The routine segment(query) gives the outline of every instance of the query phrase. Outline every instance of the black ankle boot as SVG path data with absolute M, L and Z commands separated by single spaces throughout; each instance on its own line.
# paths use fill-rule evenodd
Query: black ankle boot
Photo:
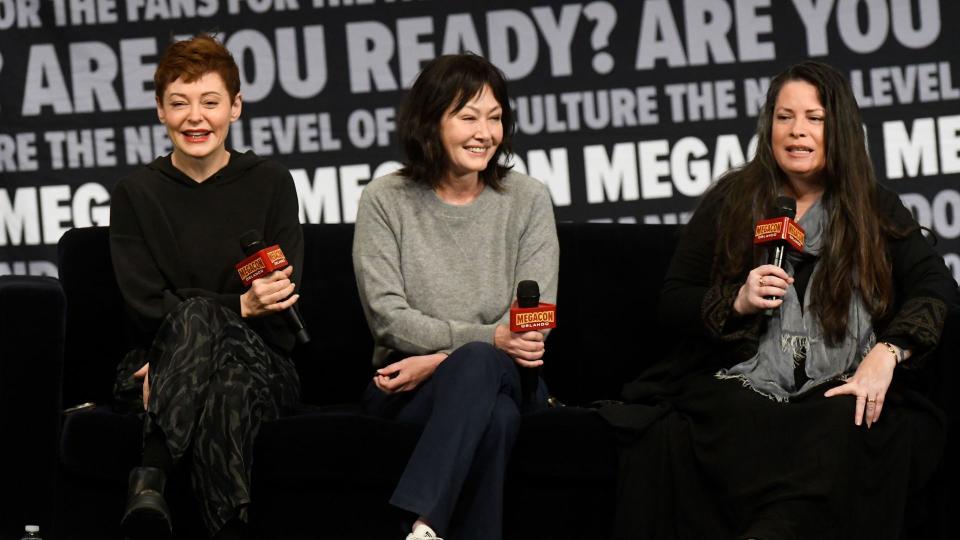
M 161 469 L 154 467 L 137 467 L 132 470 L 129 477 L 128 499 L 124 516 L 121 525 L 125 537 L 129 540 L 160 540 L 169 538 L 172 534 L 172 523 L 169 510 L 163 495 L 166 478 L 165 472 Z

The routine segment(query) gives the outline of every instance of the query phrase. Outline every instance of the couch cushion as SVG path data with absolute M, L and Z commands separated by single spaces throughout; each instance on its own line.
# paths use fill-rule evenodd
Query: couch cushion
M 33 276 L 0 276 L 0 396 L 0 433 L 5 444 L 5 458 L 0 468 L 0 538 L 14 538 L 14 533 L 23 532 L 23 523 L 36 523 L 48 528 L 52 521 L 53 496 L 55 492 L 56 452 L 60 421 L 60 393 L 63 346 L 64 298 L 60 285 L 54 278 Z
M 254 484 L 261 482 L 294 486 L 313 485 L 326 479 L 337 481 L 346 479 L 355 484 L 380 484 L 396 480 L 416 442 L 420 430 L 416 426 L 390 421 L 359 413 L 359 407 L 307 413 L 284 418 L 264 425 L 255 447 Z
M 301 280 L 301 298 L 298 304 L 312 338 L 311 342 L 295 351 L 296 364 L 301 377 L 302 399 L 305 404 L 322 405 L 358 401 L 371 376 L 372 340 L 360 302 L 353 270 L 352 257 L 353 225 L 347 224 L 326 225 L 304 224 L 304 267 L 306 271 Z
M 562 223 L 557 226 L 560 245 L 560 277 L 557 314 L 557 327 L 548 338 L 544 359 L 543 374 L 552 393 L 565 403 L 584 405 L 603 399 L 619 399 L 622 385 L 637 376 L 644 368 L 661 359 L 676 342 L 675 332 L 661 326 L 657 317 L 657 302 L 664 275 L 675 247 L 679 226 L 593 223 L 584 224 Z
M 557 478 L 571 481 L 576 479 L 593 480 L 613 477 L 616 470 L 616 452 L 613 439 L 605 423 L 594 410 L 575 407 L 558 407 L 525 415 L 512 458 L 511 476 L 532 478 L 534 482 L 548 478 Z
M 60 444 L 60 463 L 69 473 L 84 477 L 89 477 L 109 480 L 126 478 L 131 468 L 139 464 L 142 446 L 142 423 L 136 416 L 113 413 L 108 406 L 99 406 L 92 410 L 73 413 L 67 416 L 63 426 Z
M 108 227 L 71 228 L 61 238 L 58 245 L 58 264 L 61 283 L 67 298 L 63 391 L 63 405 L 68 407 L 85 402 L 107 403 L 111 398 L 117 363 L 131 347 L 132 322 L 126 315 L 126 308 L 115 279 L 110 252 Z

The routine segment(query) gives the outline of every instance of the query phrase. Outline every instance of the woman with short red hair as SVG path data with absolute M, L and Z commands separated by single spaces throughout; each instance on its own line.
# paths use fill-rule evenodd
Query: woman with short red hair
M 296 193 L 290 173 L 277 163 L 226 147 L 230 124 L 239 118 L 243 106 L 237 65 L 223 45 L 207 34 L 171 44 L 161 59 L 155 74 L 157 113 L 173 144 L 173 151 L 122 179 L 113 192 L 110 235 L 113 264 L 120 288 L 139 331 L 139 347 L 127 355 L 119 371 L 118 387 L 141 383 L 145 411 L 143 464 L 131 470 L 123 530 L 128 539 L 163 538 L 172 535 L 172 519 L 163 495 L 166 478 L 181 458 L 190 455 L 192 466 L 192 482 L 208 531 L 216 538 L 245 538 L 253 442 L 262 423 L 277 418 L 283 409 L 298 401 L 299 383 L 290 355 L 295 336 L 276 314 L 293 306 L 300 297 L 295 292 L 304 253 Z M 247 288 L 232 269 L 245 256 L 239 238 L 252 229 L 269 245 L 278 244 L 292 265 L 256 280 Z

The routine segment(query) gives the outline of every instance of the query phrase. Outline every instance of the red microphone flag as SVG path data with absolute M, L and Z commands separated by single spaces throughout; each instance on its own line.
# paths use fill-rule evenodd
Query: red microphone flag
M 556 327 L 556 304 L 540 303 L 537 307 L 522 308 L 518 307 L 515 301 L 510 308 L 510 328 L 511 332 L 519 333 Z
M 803 252 L 805 232 L 795 221 L 788 217 L 779 217 L 775 218 L 767 219 L 758 222 L 755 229 L 754 240 L 754 245 L 764 244 L 772 242 L 785 241 L 796 251 Z
M 277 270 L 281 270 L 288 266 L 288 262 L 279 245 L 273 245 L 258 251 L 236 265 L 236 269 L 245 286 L 249 286 L 254 280 L 269 274 Z

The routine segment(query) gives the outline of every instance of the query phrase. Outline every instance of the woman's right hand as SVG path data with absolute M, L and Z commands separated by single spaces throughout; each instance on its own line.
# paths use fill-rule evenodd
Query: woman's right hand
M 769 264 L 756 267 L 749 273 L 745 282 L 741 287 L 732 307 L 738 315 L 749 315 L 764 310 L 779 307 L 783 302 L 782 298 L 785 294 L 788 286 L 794 282 L 794 278 L 790 277 L 783 268 Z M 775 297 L 772 301 L 766 297 Z
M 447 353 L 435 353 L 427 355 L 410 356 L 377 370 L 373 378 L 374 383 L 382 392 L 389 393 L 409 391 L 414 389 L 431 376 L 442 361 L 446 359 Z
M 258 317 L 275 313 L 286 309 L 296 303 L 299 298 L 299 294 L 293 294 L 295 287 L 294 283 L 290 280 L 293 270 L 293 266 L 288 266 L 282 270 L 274 272 L 267 276 L 254 280 L 249 290 L 240 297 L 241 317 Z
M 149 379 L 149 363 L 146 363 L 132 375 L 136 380 L 143 379 L 143 385 L 142 389 L 144 409 L 146 410 L 150 394 Z
M 538 331 L 530 331 L 523 333 L 513 333 L 508 326 L 498 324 L 495 331 L 494 345 L 513 358 L 518 365 L 529 368 L 542 366 L 543 362 L 541 359 L 545 351 L 544 334 Z

